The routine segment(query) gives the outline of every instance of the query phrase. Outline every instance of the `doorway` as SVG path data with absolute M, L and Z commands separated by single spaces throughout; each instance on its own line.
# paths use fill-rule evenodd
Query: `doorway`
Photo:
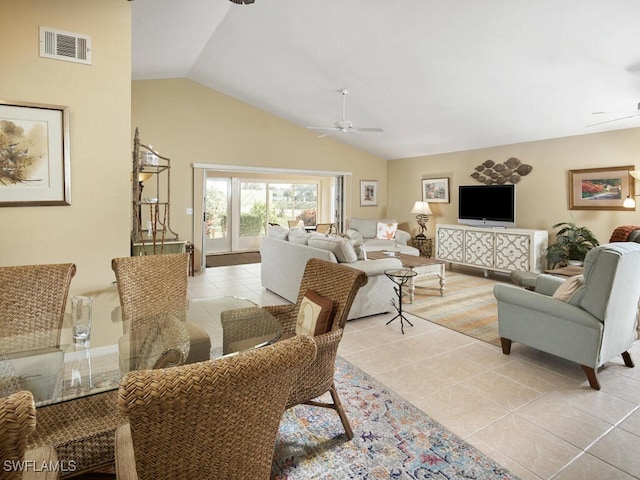
M 207 264 L 206 258 L 213 255 L 234 254 L 259 251 L 262 238 L 266 235 L 269 224 L 278 224 L 287 229 L 290 221 L 300 221 L 307 226 L 332 222 L 340 225 L 344 218 L 344 198 L 345 172 L 330 172 L 286 171 L 265 168 L 263 172 L 251 172 L 242 167 L 231 168 L 227 166 L 194 164 L 194 220 L 200 218 L 199 222 L 194 223 L 194 239 L 196 243 L 196 263 L 203 267 Z

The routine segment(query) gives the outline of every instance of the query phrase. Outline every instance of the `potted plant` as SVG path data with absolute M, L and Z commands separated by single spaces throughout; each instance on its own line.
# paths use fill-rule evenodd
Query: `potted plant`
M 572 264 L 581 265 L 588 251 L 593 248 L 599 245 L 599 242 L 593 233 L 586 226 L 579 227 L 573 222 L 562 222 L 552 226 L 559 229 L 556 234 L 555 242 L 547 248 L 547 261 L 552 268 Z

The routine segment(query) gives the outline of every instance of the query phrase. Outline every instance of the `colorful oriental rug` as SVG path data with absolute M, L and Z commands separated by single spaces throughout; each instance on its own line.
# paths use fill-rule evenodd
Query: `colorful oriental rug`
M 413 304 L 404 303 L 404 311 L 429 321 L 494 345 L 500 346 L 497 317 L 497 303 L 493 293 L 493 286 L 497 283 L 510 282 L 506 276 L 501 280 L 479 276 L 447 271 L 446 276 L 445 294 L 441 297 L 437 288 L 438 284 L 437 277 L 418 280 L 415 285 L 430 286 L 428 282 L 432 283 L 434 287 L 426 289 L 416 288 L 415 297 Z
M 322 479 L 326 480 L 423 479 L 451 479 L 505 480 L 517 478 L 478 450 L 434 421 L 417 408 L 345 360 L 338 357 L 336 372 L 336 384 L 354 431 L 354 439 L 347 441 L 338 415 L 333 410 L 307 406 L 297 406 L 285 412 L 276 443 L 272 480 Z

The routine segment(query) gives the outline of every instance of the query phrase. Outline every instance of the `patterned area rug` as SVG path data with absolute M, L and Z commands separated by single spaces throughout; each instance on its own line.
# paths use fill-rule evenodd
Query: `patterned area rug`
M 438 290 L 434 288 L 424 289 L 416 288 L 414 304 L 405 303 L 403 307 L 405 311 L 424 319 L 500 347 L 497 319 L 497 303 L 493 294 L 493 286 L 497 283 L 511 283 L 506 276 L 485 278 L 486 277 L 447 271 L 446 276 L 445 295 L 441 297 Z M 436 276 L 429 279 L 419 280 L 416 285 L 426 285 L 430 282 L 437 286 Z
M 316 407 L 298 406 L 288 410 L 283 418 L 277 440 L 272 475 L 273 480 L 321 479 L 325 480 L 368 479 L 467 479 L 490 480 L 518 478 L 473 447 L 431 419 L 421 411 L 345 360 L 338 358 L 336 369 L 336 384 L 354 432 L 354 438 L 347 442 L 339 417 L 334 411 Z

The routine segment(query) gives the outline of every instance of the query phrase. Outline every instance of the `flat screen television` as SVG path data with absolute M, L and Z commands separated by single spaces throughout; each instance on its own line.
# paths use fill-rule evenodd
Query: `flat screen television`
M 459 185 L 459 204 L 458 223 L 473 226 L 500 227 L 515 227 L 515 185 L 511 184 L 503 185 Z

